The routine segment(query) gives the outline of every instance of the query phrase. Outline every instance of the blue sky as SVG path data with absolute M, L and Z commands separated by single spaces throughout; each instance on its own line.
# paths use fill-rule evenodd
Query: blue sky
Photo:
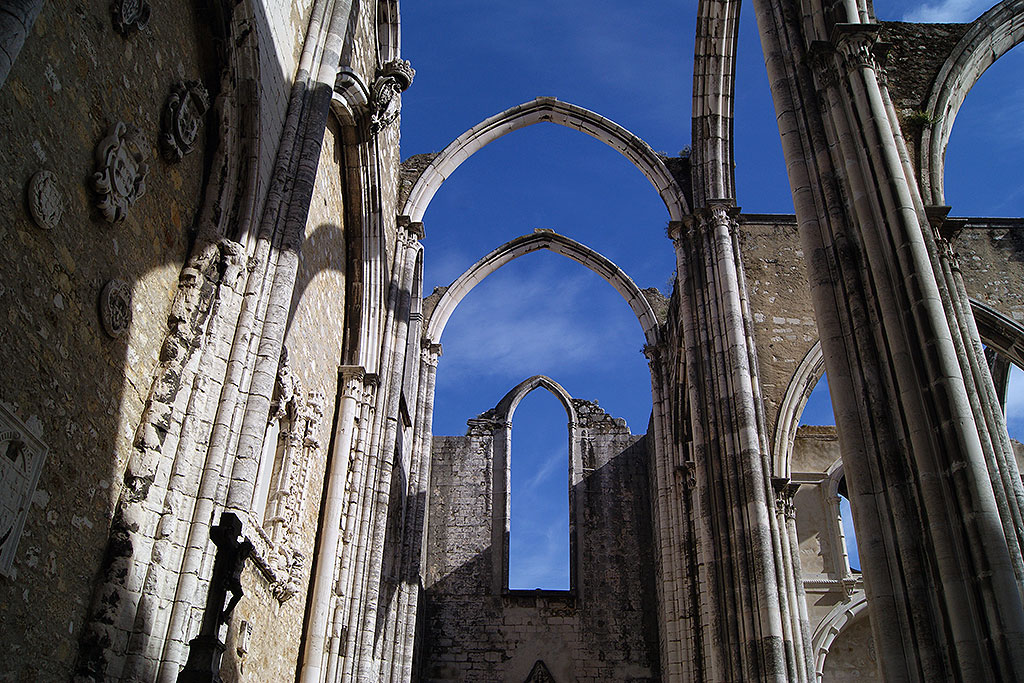
M 696 2 L 596 0 L 547 3 L 531 0 L 502 4 L 465 0 L 403 3 L 403 54 L 417 70 L 415 82 L 403 97 L 402 156 L 438 151 L 477 122 L 537 96 L 553 96 L 605 115 L 646 140 L 656 150 L 673 156 L 690 143 L 692 60 Z M 435 399 L 434 434 L 463 434 L 466 420 L 494 406 L 509 389 L 533 374 L 548 374 L 576 397 L 595 400 L 612 415 L 625 418 L 634 433 L 645 433 L 651 408 L 650 383 L 641 328 L 622 298 L 597 275 L 562 257 L 543 251 L 518 259 L 486 279 L 458 306 L 445 331 Z M 642 174 L 614 150 L 580 133 L 542 123 L 505 136 L 474 155 L 443 184 L 425 215 L 425 291 L 449 283 L 490 250 L 537 227 L 551 228 L 592 247 L 617 263 L 641 288 L 657 287 L 668 295 L 674 270 L 673 246 L 665 236 L 667 210 Z M 521 402 L 513 427 L 512 587 L 566 588 L 568 568 L 566 419 L 559 403 L 540 389 Z M 1019 188 L 1007 185 L 1024 153 L 1024 92 L 1015 87 L 1024 65 L 1019 49 L 991 68 L 962 108 L 948 152 L 947 198 L 958 215 L 1023 215 L 1024 203 Z M 738 201 L 746 212 L 790 213 L 792 206 L 752 10 L 747 2 L 741 14 L 735 127 Z M 889 0 L 875 3 L 879 18 L 969 22 L 988 4 L 959 0 L 935 3 Z

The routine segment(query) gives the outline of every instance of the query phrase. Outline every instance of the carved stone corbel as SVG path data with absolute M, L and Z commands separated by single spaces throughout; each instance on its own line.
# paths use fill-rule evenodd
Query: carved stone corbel
M 400 112 L 400 95 L 412 84 L 415 72 L 407 60 L 395 59 L 385 64 L 380 70 L 377 77 L 372 86 L 370 103 L 371 109 L 371 133 L 377 134 L 397 119 Z

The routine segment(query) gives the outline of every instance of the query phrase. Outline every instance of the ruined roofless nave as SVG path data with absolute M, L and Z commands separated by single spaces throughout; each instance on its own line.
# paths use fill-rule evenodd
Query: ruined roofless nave
M 1024 365 L 1024 218 L 966 218 L 946 202 L 945 153 L 957 112 L 984 71 L 1024 38 L 1024 0 L 1000 1 L 969 24 L 877 22 L 870 0 L 747 0 L 743 12 L 755 14 L 795 215 L 747 214 L 736 206 L 733 108 L 740 0 L 698 0 L 696 10 L 692 131 L 679 119 L 688 154 L 669 158 L 602 113 L 548 96 L 490 112 L 442 149 L 400 158 L 402 92 L 416 87 L 414 66 L 402 57 L 398 0 L 101 0 L 12 0 L 0 6 L 0 154 L 4 247 L 0 255 L 0 681 L 574 682 L 621 681 L 1024 681 L 1024 488 L 1005 416 L 1010 370 Z M 546 228 L 494 242 L 451 285 L 424 292 L 424 214 L 449 175 L 488 143 L 539 122 L 561 126 L 608 144 L 648 180 L 668 228 L 658 247 L 675 259 L 669 292 L 640 287 L 623 265 L 583 241 Z M 637 320 L 650 377 L 650 422 L 631 427 L 556 376 L 529 372 L 504 388 L 504 398 L 469 413 L 463 435 L 433 434 L 436 382 L 445 372 L 441 335 L 460 302 L 490 274 L 541 249 L 566 257 L 610 284 Z M 510 472 L 513 416 L 523 399 L 539 389 L 565 409 L 567 432 L 569 588 L 527 591 L 509 587 Z M 827 372 L 836 426 L 800 426 L 808 395 Z

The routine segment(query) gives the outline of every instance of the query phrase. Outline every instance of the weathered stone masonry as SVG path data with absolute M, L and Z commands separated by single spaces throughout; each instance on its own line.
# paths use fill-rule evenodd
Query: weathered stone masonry
M 969 25 L 878 23 L 867 0 L 753 0 L 796 210 L 795 216 L 744 215 L 736 204 L 732 111 L 739 0 L 697 2 L 691 155 L 667 159 L 617 122 L 573 104 L 542 96 L 485 119 L 438 152 L 399 160 L 401 97 L 416 73 L 401 56 L 398 0 L 111 1 L 19 0 L 0 8 L 0 237 L 0 469 L 0 634 L 6 647 L 0 680 L 176 681 L 204 617 L 216 550 L 209 534 L 228 511 L 254 549 L 239 578 L 244 594 L 215 634 L 224 681 L 811 681 L 875 671 L 887 680 L 1017 680 L 1024 677 L 1024 487 L 1003 414 L 1011 363 L 1024 367 L 1024 219 L 965 219 L 945 201 L 944 153 L 958 109 L 984 70 L 1024 38 L 1024 0 L 1002 0 Z M 504 264 L 543 248 L 590 268 L 621 294 L 643 330 L 651 375 L 652 418 L 643 436 L 544 377 L 528 378 L 458 438 L 432 435 L 432 409 L 445 323 L 469 290 Z M 638 287 L 611 259 L 570 238 L 544 229 L 497 246 L 450 285 L 423 299 L 423 220 L 431 199 L 461 162 L 496 138 L 545 121 L 584 133 L 615 148 L 646 177 L 664 203 L 676 268 L 671 299 Z M 520 398 L 540 387 L 561 398 L 570 424 L 572 590 L 540 593 L 507 590 L 508 479 L 512 415 Z M 798 427 L 807 396 L 826 371 L 838 427 Z M 851 503 L 864 571 L 853 571 L 839 513 L 842 496 Z

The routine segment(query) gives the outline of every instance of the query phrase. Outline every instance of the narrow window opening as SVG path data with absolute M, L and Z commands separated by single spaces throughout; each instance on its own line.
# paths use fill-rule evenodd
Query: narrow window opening
M 566 410 L 548 390 L 534 392 L 524 398 L 515 411 L 510 463 L 510 506 L 508 562 L 508 589 L 513 590 L 570 590 L 569 476 L 568 435 Z
M 259 467 L 253 499 L 252 511 L 256 522 L 260 525 L 265 525 L 268 520 L 268 509 L 270 502 L 270 492 L 272 480 L 283 454 L 282 431 L 287 435 L 288 427 L 286 418 L 272 415 L 267 427 Z
M 1009 435 L 1015 442 L 1024 442 L 1024 370 L 1014 364 L 1010 364 L 1008 377 L 1006 383 L 1004 405 L 1004 414 Z
M 853 522 L 853 515 L 847 487 L 847 482 L 845 476 L 840 481 L 838 487 L 840 520 L 845 542 L 847 558 L 851 571 L 859 573 L 861 569 L 861 564 L 859 558 L 859 550 Z
M 835 425 L 835 420 L 829 390 L 827 375 L 823 374 L 815 385 L 808 398 L 798 424 L 799 426 L 810 425 L 816 426 Z

